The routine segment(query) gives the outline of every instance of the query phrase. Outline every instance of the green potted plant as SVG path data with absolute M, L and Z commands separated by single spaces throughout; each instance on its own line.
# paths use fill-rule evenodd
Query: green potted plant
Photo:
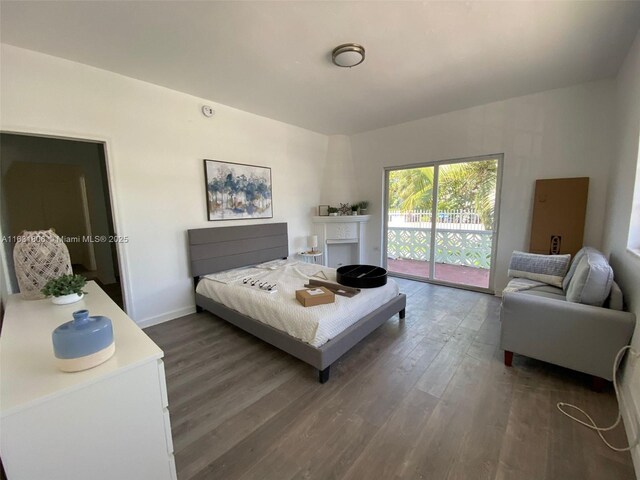
M 360 214 L 362 215 L 366 215 L 369 203 L 368 201 L 362 201 L 358 203 L 358 206 L 360 210 Z
M 329 207 L 328 210 L 330 216 L 337 216 L 338 214 L 338 208 L 334 207 Z
M 352 205 L 351 206 L 351 211 L 352 215 L 356 215 L 358 214 L 359 204 L 354 204 Z
M 59 305 L 64 305 L 76 302 L 82 299 L 85 293 L 82 288 L 86 285 L 87 279 L 80 275 L 66 274 L 54 279 L 49 280 L 41 291 L 46 297 L 52 297 L 52 303 Z

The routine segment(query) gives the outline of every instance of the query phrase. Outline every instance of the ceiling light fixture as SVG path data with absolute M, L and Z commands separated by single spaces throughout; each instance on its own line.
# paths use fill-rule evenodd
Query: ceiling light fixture
M 332 51 L 332 62 L 337 66 L 350 68 L 363 62 L 365 58 L 365 50 L 363 46 L 353 43 L 341 44 Z

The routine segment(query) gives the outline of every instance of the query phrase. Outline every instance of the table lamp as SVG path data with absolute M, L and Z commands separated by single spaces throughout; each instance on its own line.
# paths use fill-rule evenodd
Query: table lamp
M 318 236 L 316 235 L 313 235 L 309 236 L 309 241 L 311 249 L 310 253 L 317 253 L 316 249 L 318 246 Z

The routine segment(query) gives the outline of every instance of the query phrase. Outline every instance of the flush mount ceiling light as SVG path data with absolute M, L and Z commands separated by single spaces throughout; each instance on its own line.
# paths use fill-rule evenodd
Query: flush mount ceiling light
M 332 61 L 336 66 L 343 67 L 348 67 L 350 68 L 363 62 L 365 58 L 365 50 L 363 46 L 353 43 L 349 43 L 340 45 L 333 50 L 332 55 Z

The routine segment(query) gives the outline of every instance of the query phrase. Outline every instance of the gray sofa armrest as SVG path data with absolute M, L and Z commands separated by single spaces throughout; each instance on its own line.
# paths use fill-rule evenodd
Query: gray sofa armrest
M 630 341 L 635 325 L 635 314 L 627 312 L 617 311 L 550 298 L 515 292 L 503 294 L 501 317 L 501 345 L 503 349 L 607 379 L 612 381 L 612 368 L 616 353 Z

